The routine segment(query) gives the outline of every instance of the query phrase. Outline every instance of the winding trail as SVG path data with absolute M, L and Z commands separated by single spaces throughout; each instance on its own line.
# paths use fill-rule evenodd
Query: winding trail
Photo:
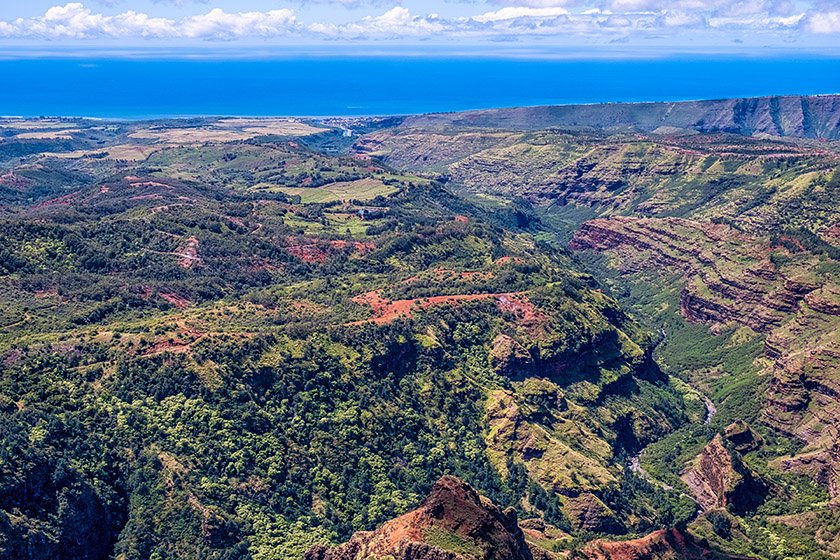
M 31 318 L 28 312 L 24 314 L 24 318 L 21 320 L 14 323 L 3 326 L 2 328 L 7 329 L 19 326 L 31 320 Z

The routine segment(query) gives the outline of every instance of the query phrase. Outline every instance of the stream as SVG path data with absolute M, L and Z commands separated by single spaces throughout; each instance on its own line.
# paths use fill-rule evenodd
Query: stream
M 658 486 L 664 490 L 674 490 L 674 487 L 651 477 L 641 466 L 640 459 L 646 448 L 646 446 L 630 459 L 628 463 L 628 468 L 642 478 L 653 484 Z M 706 416 L 704 420 L 704 425 L 709 425 L 717 412 L 716 406 L 707 396 L 697 392 L 697 394 L 703 398 L 706 408 Z M 690 494 L 681 493 L 680 495 L 688 498 L 696 502 L 696 498 Z
M 707 413 L 706 417 L 704 421 L 704 425 L 710 425 L 711 421 L 717 412 L 716 406 L 711 400 L 710 398 L 705 395 L 703 395 L 698 392 L 705 402 Z

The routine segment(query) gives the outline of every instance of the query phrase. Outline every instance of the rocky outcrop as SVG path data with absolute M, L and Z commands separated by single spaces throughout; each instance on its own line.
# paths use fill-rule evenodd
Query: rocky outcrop
M 521 376 L 522 377 L 529 377 L 534 375 L 536 371 L 535 361 L 527 349 L 514 339 L 504 334 L 500 334 L 493 340 L 490 354 L 491 360 L 491 365 L 497 374 L 507 377 Z
M 789 282 L 765 259 L 769 248 L 765 240 L 744 234 L 725 225 L 674 218 L 666 219 L 613 217 L 608 219 L 597 219 L 584 223 L 568 245 L 574 250 L 616 251 L 622 258 L 621 272 L 628 273 L 657 267 L 679 271 L 686 277 L 686 286 L 680 298 L 681 312 L 688 321 L 719 323 L 737 321 L 759 332 L 769 332 L 784 323 L 787 313 L 795 312 L 807 291 L 805 283 Z
M 567 509 L 570 522 L 576 531 L 585 531 L 599 533 L 622 533 L 624 529 L 608 506 L 592 493 L 582 493 L 576 497 L 569 497 Z
M 747 423 L 742 420 L 738 420 L 725 428 L 724 432 L 724 436 L 734 447 L 737 452 L 742 454 L 760 449 L 764 443 L 763 438 L 752 430 Z
M 836 498 L 840 497 L 840 450 L 840 445 L 835 444 L 831 449 L 811 452 L 788 458 L 780 459 L 778 464 L 781 470 L 807 476 L 819 484 L 827 488 L 831 497 Z
M 600 540 L 590 543 L 577 552 L 577 557 L 589 560 L 698 560 L 710 557 L 710 552 L 698 546 L 677 530 L 672 529 L 656 531 L 642 538 L 627 541 L 613 542 Z
M 826 430 L 813 430 L 814 425 L 831 426 L 834 434 L 840 432 L 840 346 L 835 337 L 840 320 L 840 286 L 829 276 L 813 274 L 819 259 L 808 252 L 794 239 L 781 238 L 775 246 L 770 239 L 748 235 L 721 224 L 672 218 L 665 219 L 614 217 L 585 222 L 570 244 L 571 249 L 609 252 L 620 273 L 630 274 L 640 271 L 662 270 L 681 273 L 684 278 L 684 287 L 679 299 L 680 312 L 687 321 L 709 323 L 714 330 L 727 323 L 738 323 L 764 335 L 764 373 L 768 378 L 767 400 L 760 422 L 789 437 L 795 437 L 817 449 L 828 450 L 833 444 Z M 772 262 L 772 255 L 783 257 Z
M 355 533 L 348 542 L 335 548 L 315 546 L 304 555 L 304 560 L 365 560 L 371 557 L 391 557 L 398 560 L 534 560 L 518 525 L 515 511 L 511 508 L 503 510 L 476 492 L 470 485 L 452 476 L 445 476 L 435 484 L 429 496 L 414 510 L 383 525 L 375 531 Z
M 568 534 L 538 519 L 525 520 L 519 526 L 513 508 L 503 510 L 476 492 L 471 486 L 453 476 L 445 476 L 436 483 L 428 497 L 413 511 L 387 522 L 374 531 L 355 533 L 347 543 L 332 548 L 322 545 L 312 546 L 302 560 L 364 560 L 391 558 L 395 560 L 558 560 L 570 557 L 563 544 L 570 538 Z M 708 557 L 708 553 L 677 530 L 661 530 L 639 539 L 617 542 L 602 540 L 595 541 L 576 551 L 573 557 L 588 560 L 693 560 Z M 592 531 L 604 530 L 603 526 L 593 525 L 585 529 Z
M 696 466 L 682 476 L 682 480 L 687 484 L 704 510 L 709 510 L 732 505 L 735 511 L 743 512 L 752 510 L 760 504 L 769 491 L 770 487 L 745 465 L 737 451 L 728 449 L 719 433 L 702 451 L 697 461 Z

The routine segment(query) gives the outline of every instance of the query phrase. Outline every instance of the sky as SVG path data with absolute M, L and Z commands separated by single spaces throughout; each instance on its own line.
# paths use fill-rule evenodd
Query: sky
M 488 52 L 529 52 L 536 55 L 569 52 L 607 53 L 680 52 L 722 51 L 727 52 L 840 54 L 840 0 L 377 0 L 85 0 L 71 3 L 52 0 L 0 0 L 0 49 L 37 48 L 66 53 L 92 48 L 136 47 L 163 48 L 198 47 L 233 51 L 238 47 L 260 45 L 385 52 L 396 47 L 411 46 L 422 52 L 480 48 Z

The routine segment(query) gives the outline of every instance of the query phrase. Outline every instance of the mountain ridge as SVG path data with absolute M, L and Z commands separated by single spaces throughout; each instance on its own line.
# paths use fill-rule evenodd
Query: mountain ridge
M 834 140 L 840 138 L 840 93 L 810 96 L 793 95 L 665 102 L 638 102 L 572 105 L 551 105 L 478 110 L 453 113 L 439 113 L 406 117 L 402 123 L 404 127 L 467 126 L 486 128 L 509 128 L 521 130 L 534 130 L 557 127 L 608 129 L 613 128 L 634 128 L 650 132 L 665 126 L 702 132 L 730 132 L 747 135 L 764 134 L 775 136 Z

